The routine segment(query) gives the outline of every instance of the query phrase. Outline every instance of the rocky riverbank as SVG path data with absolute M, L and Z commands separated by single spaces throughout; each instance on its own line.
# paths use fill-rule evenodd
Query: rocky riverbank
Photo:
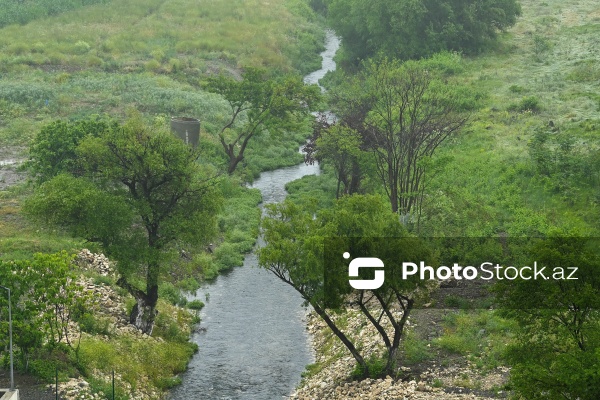
M 354 359 L 341 342 L 315 313 L 311 312 L 307 318 L 307 328 L 313 338 L 313 345 L 316 355 L 316 363 L 308 368 L 308 372 L 298 389 L 289 397 L 294 400 L 310 400 L 329 399 L 336 400 L 367 399 L 388 400 L 396 399 L 415 400 L 437 400 L 441 399 L 456 400 L 466 399 L 485 400 L 505 397 L 506 393 L 498 392 L 490 397 L 491 388 L 500 386 L 505 380 L 508 370 L 502 367 L 483 376 L 467 365 L 442 367 L 433 362 L 431 367 L 415 376 L 410 367 L 400 366 L 398 373 L 405 379 L 395 379 L 389 376 L 384 379 L 368 379 L 361 381 L 354 381 L 350 378 L 356 363 Z M 358 348 L 363 349 L 363 355 L 382 354 L 384 350 L 377 332 L 361 313 L 356 310 L 349 309 L 344 313 L 335 317 L 356 342 Z M 465 387 L 456 386 L 457 379 L 480 382 L 479 389 L 475 390 Z M 408 329 L 413 329 L 409 318 Z
M 127 315 L 125 299 L 115 289 L 97 277 L 115 278 L 115 272 L 109 260 L 102 254 L 95 254 L 84 248 L 76 257 L 75 263 L 82 273 L 77 279 L 77 283 L 82 289 L 83 295 L 89 295 L 92 300 L 90 307 L 93 316 L 96 321 L 103 321 L 106 325 L 105 333 L 90 334 L 82 331 L 82 327 L 74 321 L 70 322 L 68 335 L 72 343 L 77 343 L 81 334 L 81 340 L 92 339 L 101 341 L 108 344 L 112 343 L 116 340 L 125 340 L 131 342 L 164 344 L 165 340 L 160 337 L 152 337 L 142 333 L 129 323 Z M 119 389 L 120 393 L 132 400 L 151 400 L 163 398 L 164 394 L 153 385 L 148 376 L 135 376 L 135 388 L 131 383 L 131 377 L 126 378 L 117 371 L 115 375 L 115 384 Z M 96 400 L 108 398 L 112 394 L 92 389 L 93 383 L 80 376 L 59 383 L 58 391 L 61 399 L 68 400 Z M 91 369 L 88 373 L 96 382 L 104 382 L 104 387 L 111 387 L 112 374 L 98 369 Z M 183 311 L 180 308 L 173 306 L 172 313 L 177 314 Z M 56 386 L 47 384 L 48 389 L 54 391 Z M 189 327 L 188 323 L 183 323 L 180 328 Z M 174 320 L 181 319 L 179 315 L 173 315 Z

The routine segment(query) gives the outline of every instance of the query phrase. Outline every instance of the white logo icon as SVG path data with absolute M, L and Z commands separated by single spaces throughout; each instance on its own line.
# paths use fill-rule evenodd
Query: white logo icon
M 359 268 L 381 268 L 374 271 L 376 276 L 371 280 L 356 280 L 350 279 L 349 282 L 352 287 L 359 290 L 374 290 L 380 288 L 384 282 L 384 262 L 378 258 L 370 257 L 360 257 L 352 260 L 349 265 L 349 277 L 359 277 Z M 350 259 L 350 254 L 346 252 L 342 255 L 346 259 Z

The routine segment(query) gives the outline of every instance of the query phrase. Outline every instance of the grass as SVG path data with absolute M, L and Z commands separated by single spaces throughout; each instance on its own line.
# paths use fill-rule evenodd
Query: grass
M 102 112 L 122 120 L 129 108 L 137 108 L 149 119 L 187 115 L 201 119 L 202 162 L 223 163 L 222 150 L 215 135 L 227 115 L 227 105 L 220 97 L 202 90 L 202 81 L 207 75 L 222 73 L 238 76 L 245 65 L 265 67 L 275 73 L 294 72 L 302 74 L 319 67 L 323 35 L 321 22 L 304 0 L 245 1 L 135 0 L 127 2 L 104 0 L 55 12 L 28 15 L 31 21 L 23 25 L 2 25 L 3 8 L 0 12 L 0 146 L 26 148 L 42 126 L 56 119 L 77 119 Z M 213 278 L 222 270 L 241 265 L 244 253 L 251 251 L 258 234 L 260 192 L 243 186 L 244 181 L 252 181 L 262 171 L 297 164 L 303 160 L 296 150 L 309 134 L 307 129 L 275 137 L 265 136 L 250 144 L 238 176 L 223 178 L 221 190 L 225 199 L 224 209 L 218 217 L 219 235 L 210 251 L 201 251 L 189 260 L 175 259 L 159 289 L 161 298 L 153 335 L 157 340 L 119 335 L 108 321 L 88 313 L 80 321 L 84 334 L 78 360 L 66 360 L 60 378 L 77 375 L 76 365 L 89 382 L 93 392 L 106 396 L 110 391 L 110 374 L 114 370 L 117 377 L 117 399 L 127 399 L 139 389 L 161 392 L 181 382 L 175 375 L 184 370 L 195 349 L 188 341 L 191 323 L 197 322 L 202 302 L 186 304 L 196 315 L 176 307 L 188 303 L 179 290 L 196 290 L 201 280 Z M 30 258 L 34 252 L 77 251 L 83 247 L 100 250 L 57 231 L 33 225 L 20 214 L 20 203 L 33 189 L 26 184 L 18 184 L 0 192 L 0 257 L 4 259 Z M 54 364 L 41 358 L 33 361 L 40 376 L 53 374 Z M 93 277 L 97 283 L 114 286 L 114 279 Z M 134 301 L 128 296 L 126 304 L 130 310 Z M 122 295 L 123 289 L 115 288 Z
M 20 202 L 27 192 L 24 184 L 20 184 L 5 191 L 0 191 L 0 259 L 7 260 L 18 260 L 31 258 L 32 254 L 37 252 L 54 253 L 64 250 L 75 252 L 85 246 L 82 240 L 74 239 L 56 230 L 42 228 L 29 223 L 20 213 Z
M 223 72 L 237 75 L 243 66 L 261 66 L 273 70 L 305 73 L 319 66 L 323 35 L 318 18 L 303 0 L 282 0 L 266 3 L 255 0 L 232 1 L 152 0 L 138 0 L 123 2 L 114 0 L 85 6 L 48 17 L 40 17 L 26 25 L 10 25 L 0 29 L 0 144 L 27 144 L 41 125 L 57 117 L 72 118 L 89 114 L 106 112 L 121 117 L 128 107 L 135 107 L 150 115 L 188 115 L 200 118 L 206 133 L 214 133 L 224 110 L 224 104 L 215 96 L 200 90 L 200 82 L 205 75 Z
M 477 368 L 484 370 L 491 370 L 501 365 L 506 347 L 511 341 L 511 332 L 514 332 L 516 327 L 515 323 L 499 317 L 495 312 L 487 310 L 479 310 L 475 311 L 463 311 L 448 314 L 443 321 L 443 334 L 433 342 L 438 348 L 467 357 Z
M 498 48 L 480 56 L 463 59 L 464 69 L 454 78 L 488 93 L 482 108 L 471 115 L 469 126 L 460 134 L 440 147 L 437 158 L 444 161 L 444 167 L 431 182 L 421 231 L 431 235 L 474 236 L 506 232 L 512 235 L 541 235 L 551 226 L 574 227 L 586 234 L 597 232 L 596 206 L 590 206 L 597 190 L 593 182 L 573 181 L 578 190 L 566 196 L 548 190 L 537 174 L 528 147 L 537 127 L 548 127 L 550 121 L 561 130 L 573 131 L 578 148 L 597 147 L 599 99 L 600 81 L 595 78 L 597 74 L 598 20 L 600 5 L 591 1 L 568 2 L 551 1 L 544 5 L 528 0 L 523 0 L 523 14 L 516 26 L 503 36 Z M 585 132 L 581 124 L 595 127 Z

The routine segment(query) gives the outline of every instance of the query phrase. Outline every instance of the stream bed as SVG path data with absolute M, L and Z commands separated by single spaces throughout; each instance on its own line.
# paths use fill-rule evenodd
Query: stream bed
M 188 370 L 182 374 L 182 384 L 171 391 L 171 400 L 206 399 L 210 400 L 233 399 L 267 400 L 284 398 L 292 392 L 299 382 L 306 365 L 314 361 L 304 319 L 306 311 L 299 294 L 268 271 L 258 268 L 256 255 L 252 253 L 245 256 L 243 266 L 226 272 L 199 290 L 190 300 L 197 299 L 204 301 L 206 305 L 201 312 L 201 331 L 193 335 L 192 340 L 199 345 L 199 351 L 190 362 Z M 306 175 L 319 174 L 319 165 L 299 165 L 262 173 L 251 187 L 261 190 L 264 204 L 284 201 L 286 196 L 285 185 Z M 339 46 L 339 39 L 331 32 L 327 32 L 322 68 L 306 76 L 304 82 L 317 84 L 327 71 L 335 69 L 335 63 L 332 59 Z

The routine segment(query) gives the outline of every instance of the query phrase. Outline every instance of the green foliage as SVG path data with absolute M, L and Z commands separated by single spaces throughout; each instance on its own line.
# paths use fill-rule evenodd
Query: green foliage
M 386 369 L 387 357 L 383 356 L 371 355 L 366 361 L 367 368 L 365 371 L 365 367 L 359 364 L 356 364 L 351 374 L 352 379 L 356 380 L 360 379 L 364 379 L 366 377 L 373 379 L 385 378 L 386 374 Z
M 211 168 L 198 163 L 198 153 L 159 126 L 147 127 L 138 116 L 133 116 L 124 126 L 114 126 L 96 136 L 89 135 L 79 143 L 75 152 L 82 169 L 81 176 L 59 175 L 41 185 L 26 205 L 30 215 L 66 229 L 73 234 L 101 244 L 106 254 L 117 260 L 121 276 L 118 284 L 125 288 L 139 301 L 153 309 L 157 301 L 160 277 L 160 269 L 175 242 L 196 246 L 211 237 L 215 230 L 215 216 L 220 204 L 220 198 L 215 188 L 216 182 Z M 145 292 L 127 281 L 143 275 Z M 145 317 L 146 330 L 151 331 L 152 317 Z
M 576 63 L 572 70 L 567 74 L 567 79 L 577 82 L 597 82 L 600 78 L 600 69 L 597 64 L 597 60 L 584 60 Z
M 169 342 L 174 343 L 178 343 L 187 344 L 189 337 L 189 332 L 183 330 L 177 320 L 168 315 L 164 313 L 159 313 L 157 316 L 153 333 L 153 337 L 160 337 Z
M 542 108 L 539 99 L 535 96 L 528 96 L 530 97 L 525 97 L 520 100 L 517 104 L 514 103 L 509 105 L 507 108 L 508 111 L 527 112 L 535 113 L 539 113 Z
M 49 85 L 41 84 L 32 85 L 24 82 L 0 82 L 0 99 L 11 103 L 15 103 L 23 106 L 32 107 L 40 107 L 44 105 L 46 101 L 54 100 L 56 94 Z
M 57 347 L 49 348 L 39 349 L 29 362 L 27 371 L 37 377 L 44 382 L 49 383 L 56 381 L 55 380 L 57 369 L 59 380 L 62 380 L 77 373 L 75 367 L 71 361 L 73 357 L 72 351 L 66 346 L 55 346 Z
M 449 82 L 448 78 L 442 78 L 442 71 L 431 70 L 437 65 L 444 65 L 442 61 L 421 60 L 403 62 L 384 58 L 379 61 L 371 60 L 365 62 L 359 74 L 348 79 L 348 83 L 335 88 L 332 95 L 334 113 L 340 118 L 340 124 L 356 131 L 361 136 L 354 139 L 373 154 L 377 179 L 390 200 L 392 211 L 400 213 L 406 224 L 416 221 L 420 212 L 427 176 L 425 172 L 431 165 L 431 160 L 440 145 L 449 138 L 457 134 L 467 121 L 466 111 L 477 108 L 477 102 L 473 92 L 463 85 Z M 337 154 L 338 164 L 346 160 Z
M 195 350 L 190 343 L 163 342 L 135 339 L 127 337 L 120 337 L 113 339 L 110 343 L 94 338 L 82 338 L 80 353 L 81 364 L 85 366 L 86 371 L 97 369 L 108 376 L 114 369 L 123 381 L 135 387 L 140 376 L 146 376 L 154 387 L 165 389 L 169 386 L 173 375 L 183 372 L 186 368 L 187 362 Z M 117 382 L 117 390 L 121 386 Z M 125 353 L 128 357 L 122 357 Z
M 310 208 L 312 204 L 316 202 L 316 207 L 319 209 L 332 208 L 336 197 L 336 179 L 330 167 L 324 164 L 322 173 L 319 175 L 309 175 L 288 183 L 285 188 L 289 193 L 288 198 L 303 208 Z
M 173 305 L 177 305 L 182 307 L 186 305 L 187 301 L 186 297 L 182 295 L 179 289 L 175 287 L 171 282 L 165 282 L 161 284 L 160 283 L 158 293 L 159 293 L 159 297 L 164 299 Z
M 589 134 L 579 127 L 562 130 L 558 127 L 537 127 L 528 145 L 528 150 L 538 175 L 536 177 L 543 186 L 546 191 L 558 196 L 568 204 L 573 205 L 578 194 L 584 192 L 594 203 L 600 176 L 597 171 L 600 160 L 595 149 L 597 145 L 592 135 L 583 142 L 580 138 Z M 588 132 L 596 132 L 596 127 L 592 123 Z
M 528 258 L 536 260 L 539 267 L 545 267 L 549 274 L 554 274 L 556 268 L 578 267 L 576 280 L 520 280 L 498 286 L 500 303 L 504 313 L 517 321 L 520 329 L 515 343 L 510 347 L 508 356 L 512 365 L 511 380 L 515 391 L 525 397 L 533 399 L 552 398 L 594 399 L 599 395 L 600 379 L 598 372 L 600 349 L 599 321 L 597 311 L 600 304 L 600 282 L 597 275 L 600 268 L 597 239 L 577 237 L 577 232 L 566 232 L 556 230 L 547 239 L 534 241 L 528 251 Z
M 400 1 L 380 0 L 367 2 L 356 0 L 329 0 L 328 5 L 328 18 L 332 26 L 342 37 L 347 61 L 353 63 L 378 54 L 405 59 L 426 57 L 443 50 L 452 50 L 475 54 L 486 48 L 496 37 L 498 31 L 503 31 L 514 24 L 521 11 L 519 3 L 515 0 L 494 1 L 490 0 L 479 2 L 475 8 L 471 2 L 427 0 L 404 0 Z
M 428 342 L 419 338 L 413 333 L 409 331 L 406 333 L 404 338 L 402 342 L 401 348 L 403 352 L 403 358 L 401 359 L 403 363 L 408 365 L 420 363 L 429 360 L 433 358 L 430 347 L 427 346 Z
M 314 157 L 320 161 L 326 160 L 333 166 L 338 183 L 336 193 L 336 198 L 343 194 L 352 194 L 358 191 L 359 182 L 361 178 L 361 165 L 365 164 L 367 155 L 361 150 L 362 140 L 360 133 L 348 127 L 337 125 L 333 126 L 321 132 L 320 136 L 316 141 L 316 150 Z M 342 183 L 343 188 L 339 187 Z
M 202 301 L 198 300 L 192 300 L 187 303 L 187 307 L 190 309 L 198 311 L 202 309 L 205 305 Z
M 318 99 L 320 92 L 317 86 L 306 86 L 299 76 L 290 75 L 274 78 L 269 76 L 266 70 L 246 67 L 242 75 L 242 81 L 223 75 L 209 78 L 205 86 L 207 91 L 221 95 L 229 104 L 231 111 L 219 133 L 219 140 L 228 159 L 227 173 L 231 174 L 236 170 L 237 166 L 244 158 L 244 153 L 251 139 L 262 134 L 266 131 L 273 135 L 298 128 L 303 123 Z
M 27 165 L 32 174 L 37 177 L 38 182 L 44 182 L 61 173 L 77 174 L 81 168 L 77 165 L 77 156 L 75 150 L 83 138 L 89 135 L 97 137 L 111 128 L 114 128 L 115 123 L 97 116 L 93 116 L 88 119 L 72 122 L 58 120 L 43 127 L 35 137 L 30 147 L 29 154 L 30 158 Z
M 342 322 L 332 320 L 328 313 L 341 309 L 349 298 L 356 298 L 361 310 L 378 331 L 388 351 L 383 368 L 386 374 L 393 374 L 393 365 L 406 319 L 410 313 L 415 300 L 411 295 L 417 287 L 422 287 L 425 283 L 417 279 L 402 279 L 398 260 L 411 259 L 421 259 L 429 254 L 429 250 L 419 239 L 408 237 L 405 229 L 396 216 L 379 196 L 352 195 L 342 197 L 336 201 L 333 208 L 317 212 L 313 204 L 309 207 L 302 209 L 288 200 L 281 204 L 267 206 L 267 216 L 263 221 L 265 245 L 259 249 L 259 265 L 268 270 L 299 292 L 306 304 L 310 304 L 352 354 L 361 368 L 360 372 L 363 378 L 371 374 L 380 375 L 378 363 L 371 369 L 351 340 L 340 329 Z M 355 257 L 376 254 L 388 265 L 385 282 L 379 289 L 354 291 L 348 283 L 348 265 L 341 255 L 348 251 Z M 388 332 L 371 313 L 384 311 L 392 326 Z M 404 310 L 402 317 L 395 318 L 389 310 L 397 306 Z M 365 299 L 376 297 L 379 308 L 376 312 Z M 365 271 L 358 273 L 362 277 Z
M 2 0 L 0 3 L 0 28 L 12 24 L 25 24 L 31 21 L 49 16 L 55 15 L 81 7 L 93 4 L 109 2 L 106 0 L 39 0 L 32 2 L 17 0 Z
M 550 42 L 544 37 L 536 34 L 533 38 L 534 53 L 538 58 L 544 53 L 550 50 L 551 46 Z
M 435 346 L 450 352 L 467 356 L 479 366 L 486 369 L 493 369 L 506 360 L 505 355 L 506 346 L 512 342 L 515 335 L 516 325 L 512 320 L 502 318 L 496 311 L 484 310 L 462 311 L 448 314 L 443 320 L 444 334 L 434 341 Z
M 83 315 L 76 319 L 76 321 L 79 325 L 82 331 L 92 335 L 102 335 L 109 336 L 113 333 L 110 328 L 110 320 L 107 318 L 100 317 L 90 313 L 86 311 Z
M 218 266 L 218 270 L 226 270 L 243 264 L 243 254 L 240 254 L 238 248 L 235 244 L 231 243 L 222 243 L 215 251 L 215 260 Z
M 73 257 L 64 252 L 53 254 L 35 254 L 32 260 L 0 261 L 0 282 L 11 289 L 13 320 L 14 343 L 24 366 L 32 354 L 44 344 L 50 348 L 59 346 L 60 342 L 66 343 L 70 348 L 76 351 L 78 347 L 77 339 L 67 335 L 69 324 L 73 322 L 73 318 L 86 307 L 86 302 L 92 301 L 89 296 L 84 294 L 83 289 L 76 284 L 71 262 Z M 0 326 L 0 330 L 5 333 L 1 336 L 8 340 L 8 318 L 3 318 Z M 3 310 L 7 310 L 6 303 L 6 297 L 1 297 L 0 301 Z

